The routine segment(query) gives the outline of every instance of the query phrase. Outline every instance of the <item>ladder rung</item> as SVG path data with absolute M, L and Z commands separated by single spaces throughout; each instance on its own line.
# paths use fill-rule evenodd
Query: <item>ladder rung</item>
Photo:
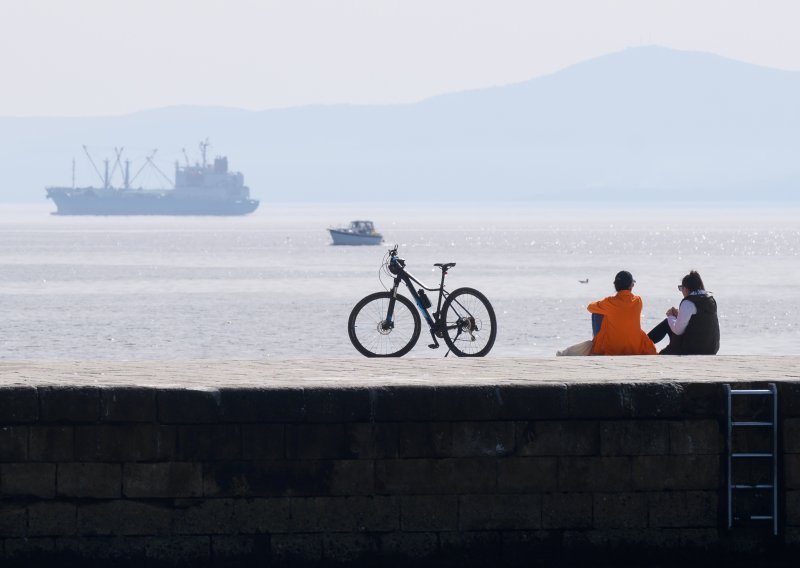
M 764 427 L 768 426 L 772 426 L 773 424 L 772 422 L 760 421 L 735 421 L 731 422 L 732 426 L 743 426 L 750 427 L 748 426 L 759 427 L 764 426 Z
M 774 517 L 771 515 L 751 515 L 750 518 L 752 520 L 772 520 Z
M 732 485 L 732 488 L 737 489 L 749 490 L 768 489 L 772 489 L 775 487 L 771 484 L 760 484 L 750 485 L 742 484 Z
M 731 390 L 730 393 L 732 395 L 770 395 L 774 394 L 772 390 L 764 389 L 743 389 L 739 390 Z
M 773 453 L 734 453 L 730 455 L 733 458 L 769 458 L 773 457 Z

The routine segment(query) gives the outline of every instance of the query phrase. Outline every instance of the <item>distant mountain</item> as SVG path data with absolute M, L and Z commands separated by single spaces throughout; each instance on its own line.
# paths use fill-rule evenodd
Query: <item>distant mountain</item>
M 93 150 L 95 160 L 112 156 L 112 146 L 128 147 L 134 173 L 149 150 L 158 146 L 161 167 L 169 176 L 182 147 L 196 160 L 196 142 L 209 137 L 213 153 L 226 154 L 232 168 L 243 172 L 253 194 L 265 201 L 376 201 L 453 202 L 510 201 L 647 204 L 679 201 L 800 204 L 800 73 L 769 69 L 706 54 L 643 46 L 592 59 L 547 76 L 512 85 L 444 95 L 408 105 L 362 106 L 314 106 L 253 112 L 228 108 L 172 107 L 115 117 L 85 118 L 0 118 L 0 201 L 34 201 L 43 199 L 45 185 L 70 184 L 71 160 L 76 157 L 80 184 L 97 183 L 97 177 L 81 149 L 83 143 Z

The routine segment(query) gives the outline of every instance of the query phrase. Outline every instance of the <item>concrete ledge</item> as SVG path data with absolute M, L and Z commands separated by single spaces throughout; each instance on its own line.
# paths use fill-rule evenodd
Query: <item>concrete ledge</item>
M 687 564 L 771 562 L 786 566 L 800 548 L 800 357 L 757 358 L 739 357 L 594 357 L 532 360 L 363 360 L 235 362 L 150 362 L 0 363 L 0 554 L 4 566 L 75 561 L 97 565 L 297 565 L 386 564 L 432 566 L 561 564 L 603 558 L 610 564 L 641 564 L 641 552 Z M 725 383 L 741 387 L 777 382 L 780 407 L 781 535 L 776 539 L 759 527 L 727 531 Z

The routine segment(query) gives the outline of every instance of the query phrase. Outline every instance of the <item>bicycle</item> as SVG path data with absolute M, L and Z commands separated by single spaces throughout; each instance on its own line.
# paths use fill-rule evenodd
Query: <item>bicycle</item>
M 409 352 L 418 341 L 421 331 L 420 312 L 428 324 L 433 342 L 427 346 L 433 349 L 440 347 L 437 337 L 443 339 L 448 348 L 446 355 L 451 351 L 458 356 L 481 357 L 489 353 L 496 339 L 497 327 L 495 313 L 488 299 L 480 292 L 472 288 L 464 287 L 448 292 L 444 286 L 445 276 L 456 263 L 438 263 L 433 266 L 441 268 L 441 282 L 438 288 L 427 287 L 405 269 L 405 260 L 397 256 L 398 248 L 397 244 L 384 256 L 379 273 L 379 280 L 383 283 L 381 275 L 387 273 L 393 280 L 393 288 L 366 296 L 355 305 L 348 319 L 348 334 L 355 348 L 366 357 L 400 357 Z M 425 291 L 438 292 L 437 309 L 431 314 L 428 310 L 433 306 Z M 406 297 L 398 293 L 400 283 L 405 283 L 417 307 Z M 413 283 L 421 287 L 416 291 Z

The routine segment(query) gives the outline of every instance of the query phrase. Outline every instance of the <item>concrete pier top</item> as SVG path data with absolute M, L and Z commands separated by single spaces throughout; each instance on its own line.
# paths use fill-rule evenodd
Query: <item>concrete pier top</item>
M 100 361 L 50 362 L 10 361 L 0 362 L 0 388 L 19 386 L 67 386 L 184 388 L 193 389 L 246 388 L 343 388 L 401 386 L 463 386 L 518 385 L 541 383 L 611 383 L 654 382 L 704 383 L 766 381 L 800 381 L 800 356 L 759 356 L 671 357 L 635 356 L 631 357 L 594 357 L 475 359 L 450 357 L 439 359 L 290 359 L 257 361 L 217 360 L 173 361 Z

